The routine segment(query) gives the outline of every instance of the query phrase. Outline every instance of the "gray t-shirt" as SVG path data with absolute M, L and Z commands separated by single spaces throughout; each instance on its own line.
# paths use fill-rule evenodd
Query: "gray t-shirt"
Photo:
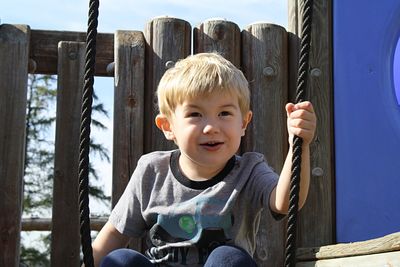
M 191 181 L 181 173 L 178 163 L 179 150 L 154 152 L 142 156 L 123 194 L 111 213 L 109 221 L 117 230 L 123 234 L 134 237 L 142 237 L 147 236 L 153 247 L 146 252 L 147 256 L 154 262 L 163 262 L 164 266 L 202 266 L 211 250 L 221 244 L 234 244 L 246 250 L 250 255 L 254 254 L 256 243 L 256 236 L 259 226 L 261 212 L 264 207 L 269 211 L 269 198 L 271 192 L 277 184 L 278 176 L 267 164 L 263 155 L 255 152 L 246 153 L 242 156 L 233 156 L 222 171 L 210 180 L 204 181 Z

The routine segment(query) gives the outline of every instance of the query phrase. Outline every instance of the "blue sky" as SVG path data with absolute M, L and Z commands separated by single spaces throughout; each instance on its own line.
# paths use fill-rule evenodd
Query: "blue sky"
M 100 4 L 99 27 L 99 32 L 113 32 L 116 30 L 142 30 L 146 22 L 154 17 L 164 15 L 174 16 L 186 20 L 195 26 L 207 19 L 216 17 L 228 19 L 235 22 L 242 28 L 256 21 L 265 21 L 281 25 L 286 27 L 287 23 L 287 1 L 283 0 L 232 0 L 228 1 L 220 0 L 158 0 L 136 1 L 110 0 L 102 0 Z M 15 0 L 13 1 L 3 1 L 0 16 L 2 23 L 21 24 L 27 24 L 35 29 L 86 31 L 88 1 L 66 0 L 51 1 L 47 0 L 29 1 Z
M 113 33 L 117 30 L 143 30 L 146 23 L 155 17 L 166 15 L 186 20 L 194 27 L 206 20 L 212 18 L 223 18 L 236 23 L 242 29 L 253 23 L 262 21 L 287 27 L 287 0 L 281 0 L 178 0 L 157 0 L 135 1 L 113 0 L 102 0 L 100 4 L 98 32 Z M 1 23 L 14 24 L 27 24 L 33 29 L 86 32 L 89 1 L 67 0 L 59 0 L 55 1 L 45 0 L 29 1 L 16 0 L 12 1 L 2 1 L 0 17 Z M 112 129 L 113 78 L 96 78 L 95 89 L 100 99 L 105 105 L 111 117 L 102 119 L 109 129 Z M 106 194 L 111 194 L 111 164 L 100 163 L 97 158 L 91 158 L 99 171 L 102 178 L 101 184 L 105 187 Z M 92 138 L 103 143 L 109 150 L 112 158 L 112 131 L 100 132 L 93 131 Z M 105 209 L 91 203 L 91 211 L 95 213 L 106 212 Z

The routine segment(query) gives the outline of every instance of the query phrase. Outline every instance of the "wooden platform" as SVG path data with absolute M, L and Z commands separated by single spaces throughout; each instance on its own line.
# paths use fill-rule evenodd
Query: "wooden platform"
M 297 250 L 297 257 L 299 261 L 297 267 L 335 267 L 339 266 L 364 267 L 374 266 L 391 267 L 400 267 L 400 231 L 380 238 L 364 241 L 345 244 L 341 244 L 310 248 L 301 248 Z

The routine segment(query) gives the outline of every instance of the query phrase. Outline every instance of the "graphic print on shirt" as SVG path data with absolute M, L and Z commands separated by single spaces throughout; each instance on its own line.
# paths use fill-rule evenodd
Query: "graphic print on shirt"
M 147 254 L 155 263 L 167 261 L 178 262 L 182 264 L 187 264 L 187 259 L 189 250 L 196 250 L 197 263 L 203 264 L 211 251 L 216 247 L 229 241 L 231 234 L 231 230 L 233 223 L 233 217 L 230 211 L 221 215 L 221 212 L 224 208 L 227 202 L 212 198 L 197 197 L 183 203 L 178 203 L 170 207 L 168 214 L 158 214 L 157 218 L 157 222 L 151 229 L 149 233 L 151 241 L 155 247 L 148 250 Z

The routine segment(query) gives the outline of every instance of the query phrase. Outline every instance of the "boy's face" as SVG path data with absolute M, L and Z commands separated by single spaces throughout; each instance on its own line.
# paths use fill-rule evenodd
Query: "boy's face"
M 246 127 L 251 118 L 251 112 L 243 116 L 239 107 L 238 98 L 236 95 L 224 93 L 216 93 L 205 97 L 185 100 L 183 103 L 178 105 L 175 110 L 169 118 L 159 116 L 156 120 L 157 126 L 162 129 L 167 139 L 175 141 L 181 151 L 181 156 L 179 160 L 180 166 L 183 172 L 191 179 L 190 174 L 204 176 L 200 178 L 210 178 L 222 170 L 229 159 L 236 153 L 239 148 L 241 139 L 245 132 Z

